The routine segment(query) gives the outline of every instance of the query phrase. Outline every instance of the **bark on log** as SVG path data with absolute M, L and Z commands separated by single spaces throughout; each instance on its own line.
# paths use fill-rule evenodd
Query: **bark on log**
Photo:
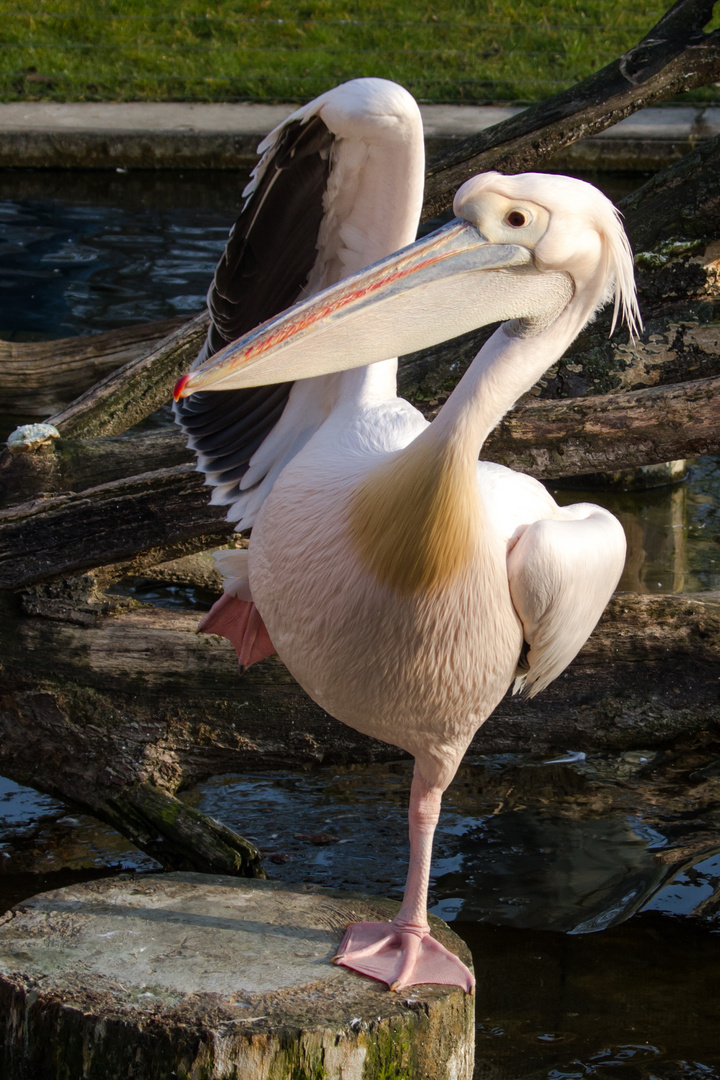
M 712 18 L 714 0 L 679 0 L 632 50 L 578 84 L 481 133 L 459 143 L 451 152 L 431 161 L 428 167 L 423 215 L 428 220 L 447 208 L 460 184 L 476 173 L 493 169 L 508 173 L 532 170 L 559 150 L 578 140 L 605 130 L 639 109 L 692 88 L 712 84 L 720 78 L 720 31 L 703 34 L 703 28 Z
M 305 695 L 276 657 L 256 665 L 240 678 L 232 645 L 222 639 L 196 634 L 197 614 L 148 607 L 129 600 L 95 595 L 90 576 L 76 580 L 74 596 L 68 583 L 32 590 L 21 597 L 2 593 L 0 615 L 0 774 L 58 797 L 108 822 L 166 866 L 236 873 L 242 856 L 246 872 L 257 872 L 244 842 L 192 812 L 175 798 L 178 790 L 208 776 L 266 767 L 328 765 L 402 757 L 399 750 L 377 743 L 330 718 Z M 532 701 L 507 696 L 473 742 L 475 752 L 535 749 L 540 753 L 566 748 L 619 750 L 668 743 L 683 734 L 719 728 L 720 595 L 660 596 L 621 594 L 614 598 L 594 634 L 565 674 Z
M 140 324 L 95 335 L 40 342 L 9 342 L 0 340 L 0 392 L 3 414 L 29 417 L 46 417 L 64 407 L 110 372 L 146 354 L 154 345 L 184 326 L 187 320 L 176 318 L 148 324 Z
M 159 446 L 168 460 L 188 460 L 181 435 L 163 434 L 122 440 L 89 440 L 77 446 L 73 441 L 55 440 L 31 454 L 0 460 L 0 493 L 10 497 L 29 490 L 37 497 L 0 511 L 0 589 L 18 588 L 113 564 L 124 564 L 143 553 L 149 564 L 229 540 L 233 528 L 225 522 L 225 508 L 211 506 L 203 480 L 191 463 L 171 466 L 83 488 L 93 477 L 122 477 L 123 469 L 150 462 Z M 561 401 L 529 401 L 508 415 L 489 438 L 482 456 L 547 479 L 618 469 L 720 451 L 720 417 L 717 406 L 719 377 L 668 387 L 651 388 L 624 395 L 610 395 Z M 65 486 L 78 489 L 64 494 L 47 494 Z
M 0 1010 L 5 1021 L 0 1060 L 4 1080 L 127 1080 L 164 1080 L 168 1077 L 263 1080 L 387 1080 L 391 1077 L 421 1077 L 436 1080 L 472 1080 L 474 998 L 456 987 L 417 986 L 410 993 L 390 994 L 384 986 L 330 963 L 349 921 L 391 919 L 398 905 L 357 894 L 236 880 L 212 875 L 174 874 L 137 879 L 120 877 L 65 888 L 33 897 L 5 916 L 0 927 Z M 469 949 L 446 925 L 431 916 L 434 935 L 470 964 Z
M 12 506 L 41 494 L 79 492 L 144 473 L 195 462 L 194 452 L 187 449 L 184 435 L 174 426 L 161 430 L 124 436 L 108 436 L 91 439 L 53 439 L 29 453 L 0 455 L 0 506 Z
M 208 493 L 193 465 L 179 465 L 92 487 L 80 492 L 35 499 L 0 512 L 0 590 L 61 577 L 67 577 L 90 568 L 131 560 L 138 554 L 158 549 L 162 552 L 173 551 L 178 554 L 224 542 L 232 536 L 232 527 L 225 522 L 225 509 L 209 505 Z
M 720 376 L 664 387 L 655 387 L 621 395 L 610 394 L 588 398 L 574 398 L 563 401 L 529 401 L 506 416 L 494 431 L 483 448 L 483 457 L 529 473 L 543 480 L 601 472 L 611 472 L 644 464 L 660 463 L 689 456 L 699 456 L 720 451 Z
M 206 336 L 209 320 L 207 312 L 203 312 L 170 336 L 152 351 L 129 363 L 94 386 L 65 409 L 48 420 L 64 437 L 92 437 L 121 434 L 169 402 L 174 382 L 190 367 Z

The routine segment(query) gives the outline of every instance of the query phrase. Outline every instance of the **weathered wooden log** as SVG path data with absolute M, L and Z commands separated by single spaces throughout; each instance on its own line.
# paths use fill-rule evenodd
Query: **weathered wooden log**
M 712 18 L 714 0 L 678 0 L 673 6 L 635 47 L 590 77 L 511 118 L 457 144 L 452 150 L 429 163 L 425 189 L 424 218 L 431 218 L 447 207 L 459 185 L 472 175 L 490 169 L 511 173 L 531 170 L 571 143 L 604 130 L 641 108 L 692 88 L 711 84 L 720 77 L 720 30 L 704 34 L 703 29 Z
M 191 463 L 171 466 L 85 487 L 93 478 L 122 477 L 124 470 L 149 464 L 159 446 L 168 460 L 188 460 L 181 436 L 168 433 L 134 439 L 73 441 L 55 440 L 33 452 L 0 460 L 0 497 L 18 497 L 24 489 L 37 497 L 0 511 L 0 588 L 18 588 L 114 563 L 124 563 L 143 553 L 155 562 L 226 540 L 232 533 L 223 508 L 210 506 L 206 487 Z M 493 433 L 484 449 L 484 457 L 545 479 L 614 470 L 720 450 L 720 411 L 716 406 L 720 377 L 668 387 L 655 387 L 628 394 L 555 401 L 529 401 L 508 415 Z M 59 489 L 65 494 L 47 494 Z
M 202 476 L 189 464 L 141 474 L 89 488 L 80 492 L 35 499 L 0 512 L 0 566 L 0 588 L 16 588 L 22 583 L 32 583 L 72 575 L 89 568 L 132 560 L 137 554 L 151 551 L 185 553 L 225 541 L 232 535 L 232 526 L 225 523 L 225 508 L 210 506 Z
M 178 818 L 177 790 L 207 776 L 271 766 L 303 767 L 398 758 L 401 751 L 371 740 L 329 717 L 303 693 L 276 657 L 256 665 L 239 678 L 234 650 L 225 639 L 196 634 L 197 614 L 159 609 L 95 593 L 90 576 L 75 581 L 42 587 L 20 596 L 3 593 L 0 623 L 0 774 L 69 802 L 109 823 L 166 866 L 236 873 L 243 845 L 200 819 Z M 665 744 L 684 734 L 719 728 L 717 664 L 720 660 L 720 595 L 664 596 L 621 594 L 615 597 L 593 635 L 569 669 L 542 694 L 528 701 L 508 695 L 474 739 L 475 752 L 527 749 L 616 749 Z
M 106 377 L 77 399 L 67 408 L 51 417 L 50 421 L 64 437 L 92 437 L 120 434 L 145 418 L 170 400 L 172 387 L 179 376 L 189 368 L 205 338 L 209 321 L 207 313 L 203 312 L 162 342 L 159 346 Z
M 186 448 L 186 440 L 178 428 L 172 426 L 156 431 L 135 433 L 124 436 L 106 436 L 89 439 L 52 439 L 28 453 L 0 455 L 0 506 L 11 506 L 41 494 L 80 492 L 106 484 L 160 469 L 168 469 L 178 465 L 195 463 L 195 454 Z
M 720 451 L 720 376 L 706 379 L 626 393 L 567 399 L 563 401 L 526 401 L 523 406 L 509 413 L 493 432 L 484 447 L 483 456 L 545 480 L 635 467 L 640 464 L 660 463 L 687 456 L 697 456 Z
M 37 417 L 46 417 L 64 407 L 110 372 L 146 354 L 153 346 L 185 325 L 186 319 L 174 318 L 148 324 L 140 324 L 90 336 L 38 342 L 9 342 L 0 340 L 0 394 L 3 414 Z
M 36 895 L 5 916 L 0 925 L 0 1011 L 4 1019 L 0 1066 L 4 1080 L 66 1080 L 165 1080 L 169 1077 L 264 1080 L 334 1080 L 421 1077 L 437 1080 L 472 1080 L 474 998 L 456 987 L 418 986 L 397 994 L 330 962 L 348 922 L 391 918 L 399 905 L 355 894 L 195 874 L 173 874 L 141 878 L 117 877 Z M 469 949 L 446 925 L 431 917 L 434 934 L 469 963 Z

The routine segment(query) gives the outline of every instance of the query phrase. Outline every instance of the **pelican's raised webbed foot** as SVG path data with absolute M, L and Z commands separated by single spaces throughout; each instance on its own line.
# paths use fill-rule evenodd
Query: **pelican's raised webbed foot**
M 352 924 L 348 927 L 334 962 L 365 975 L 386 983 L 390 989 L 396 991 L 408 986 L 423 984 L 458 985 L 467 992 L 473 992 L 475 982 L 473 975 L 461 960 L 431 936 L 429 930 L 419 932 L 401 929 L 392 922 L 362 922 Z

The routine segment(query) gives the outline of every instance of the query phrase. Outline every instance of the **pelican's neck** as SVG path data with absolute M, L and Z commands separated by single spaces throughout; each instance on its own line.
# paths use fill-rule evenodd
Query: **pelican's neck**
M 551 365 L 560 358 L 585 324 L 595 305 L 593 301 L 588 313 L 588 298 L 575 293 L 554 320 L 539 331 L 518 321 L 502 325 L 484 345 L 429 428 L 420 437 L 432 442 L 456 460 L 475 463 L 489 434 L 515 402 L 532 387 Z
M 354 411 L 360 408 L 375 404 L 379 401 L 391 399 L 397 396 L 397 357 L 360 367 L 344 370 L 335 376 L 338 380 L 338 404 Z
M 349 535 L 357 553 L 378 581 L 403 594 L 430 593 L 462 575 L 475 556 L 486 532 L 477 488 L 477 459 L 484 440 L 501 417 L 561 354 L 587 321 L 587 299 L 573 294 L 572 281 L 563 274 L 553 310 L 561 312 L 555 319 L 545 310 L 545 328 L 535 333 L 517 323 L 502 326 L 483 347 L 437 417 L 411 444 L 390 456 L 370 472 L 351 497 L 349 509 Z

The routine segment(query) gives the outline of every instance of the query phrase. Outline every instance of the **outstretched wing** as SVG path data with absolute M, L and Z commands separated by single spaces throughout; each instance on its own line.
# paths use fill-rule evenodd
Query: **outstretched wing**
M 521 691 L 533 696 L 543 689 L 567 667 L 590 635 L 616 587 L 624 566 L 626 543 L 621 525 L 607 510 L 591 504 L 577 504 L 561 509 L 557 518 L 537 520 L 524 529 L 508 556 L 508 573 L 512 601 L 523 625 L 524 637 L 529 648 L 526 655 L 527 669 L 516 678 L 514 692 Z
M 195 366 L 238 337 L 304 296 L 315 292 L 414 240 L 421 203 L 424 166 L 422 127 L 416 103 L 400 86 L 378 79 L 359 79 L 338 87 L 293 113 L 259 145 L 262 156 L 247 188 L 244 208 L 232 231 L 207 296 L 212 324 Z M 333 376 L 312 381 L 315 385 L 287 383 L 245 390 L 199 392 L 176 403 L 175 414 L 198 458 L 198 465 L 214 488 L 212 502 L 230 506 L 228 517 L 248 529 L 280 470 L 325 419 L 339 384 Z M 293 397 L 296 407 L 286 408 Z

